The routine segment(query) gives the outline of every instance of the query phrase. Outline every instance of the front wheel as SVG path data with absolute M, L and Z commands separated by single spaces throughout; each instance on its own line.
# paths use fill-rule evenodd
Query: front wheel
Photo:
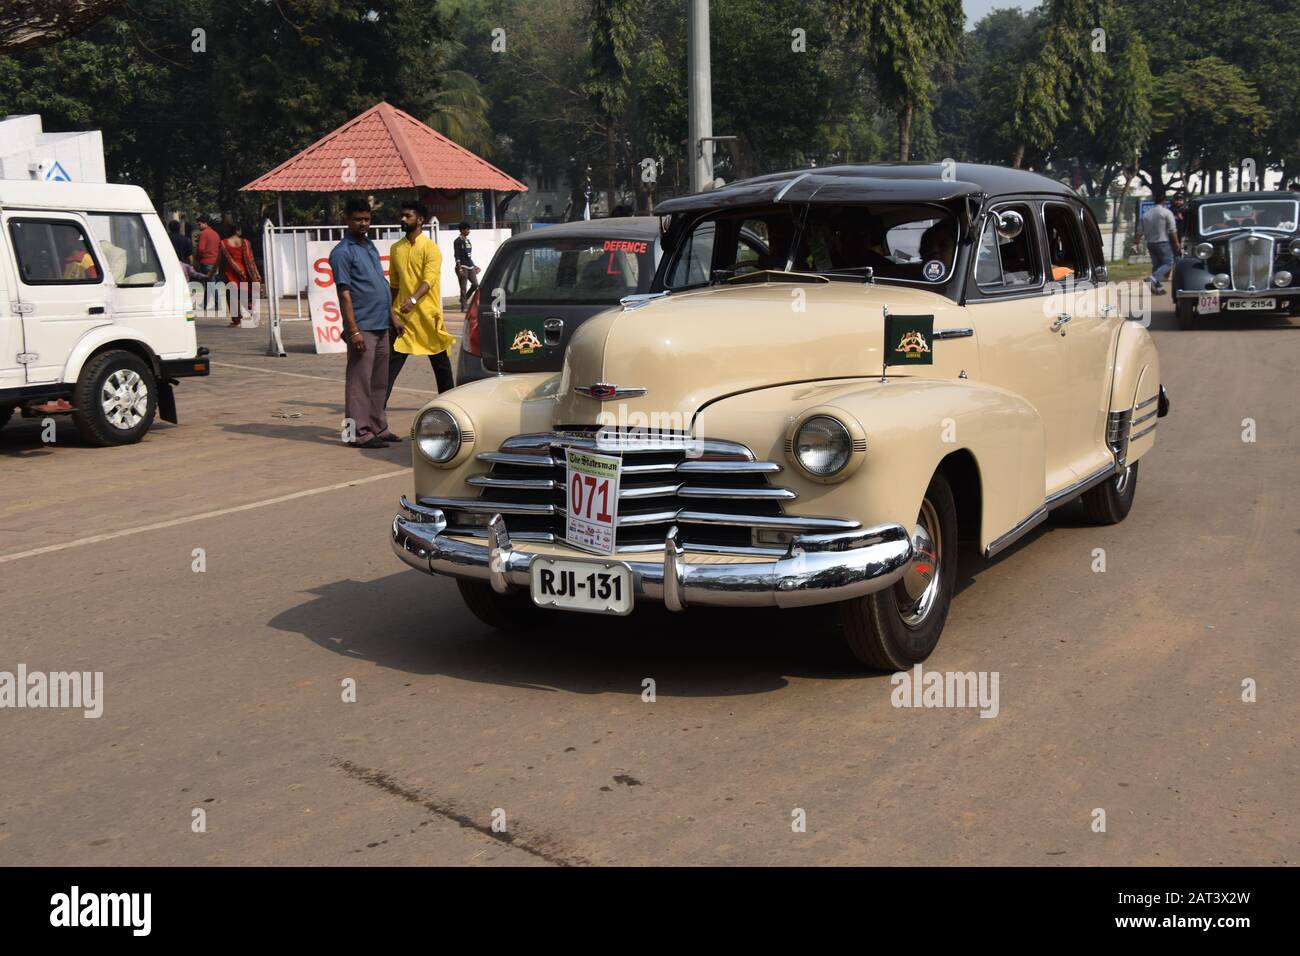
M 1104 525 L 1116 524 L 1126 517 L 1132 506 L 1136 490 L 1139 463 L 1135 462 L 1125 468 L 1122 472 L 1083 494 L 1081 499 L 1086 516 L 1093 524 Z
M 0 406 L 0 429 L 2 429 L 9 421 L 15 409 L 15 406 Z
M 521 590 L 499 594 L 486 582 L 457 579 L 459 592 L 468 609 L 483 623 L 493 628 L 504 631 L 520 631 L 531 630 L 544 625 L 548 612 L 535 605 L 527 591 Z
M 958 553 L 958 530 L 956 508 L 950 485 L 944 475 L 936 474 L 930 481 L 912 532 L 913 559 L 901 579 L 890 588 L 839 604 L 840 623 L 848 648 L 859 661 L 876 670 L 897 671 L 921 662 L 929 656 L 940 638 L 955 588 Z
M 1198 326 L 1198 315 L 1195 310 L 1196 304 L 1192 299 L 1177 299 L 1175 306 L 1178 326 L 1184 330 L 1192 330 Z
M 82 370 L 75 387 L 73 419 L 83 439 L 92 445 L 103 446 L 123 445 L 140 441 L 152 425 L 157 410 L 158 382 L 151 368 L 136 354 L 123 350 L 111 350 L 92 357 Z

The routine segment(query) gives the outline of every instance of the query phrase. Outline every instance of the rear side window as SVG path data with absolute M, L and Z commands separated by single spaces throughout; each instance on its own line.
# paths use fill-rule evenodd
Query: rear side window
M 11 219 L 9 229 L 21 281 L 27 285 L 47 285 L 98 284 L 102 282 L 102 269 L 83 230 L 77 223 L 66 220 L 24 219 Z
M 107 266 L 118 287 L 148 287 L 164 282 L 163 272 L 142 215 L 125 213 L 89 213 L 88 218 Z
M 1072 278 L 1080 280 L 1087 278 L 1089 272 L 1088 258 L 1079 230 L 1079 218 L 1069 206 L 1057 203 L 1046 203 L 1043 208 L 1050 269 L 1050 278 L 1054 281 L 1064 281 Z
M 589 239 L 584 237 L 536 242 L 518 243 L 503 250 L 499 284 L 511 306 L 523 303 L 574 304 L 614 304 L 627 295 L 646 291 L 654 271 L 652 242 L 648 240 L 610 239 Z

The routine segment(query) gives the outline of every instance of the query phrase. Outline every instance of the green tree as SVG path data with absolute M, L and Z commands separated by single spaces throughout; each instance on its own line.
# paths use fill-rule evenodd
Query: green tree
M 604 135 L 606 154 L 606 185 L 607 207 L 611 212 L 615 206 L 617 164 L 616 159 L 619 119 L 627 103 L 632 49 L 637 33 L 633 15 L 636 5 L 630 0 L 591 0 L 589 16 L 590 44 L 590 63 L 582 89 L 590 97 Z

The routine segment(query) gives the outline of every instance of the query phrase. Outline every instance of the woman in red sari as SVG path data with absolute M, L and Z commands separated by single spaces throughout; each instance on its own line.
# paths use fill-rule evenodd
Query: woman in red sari
M 242 236 L 242 229 L 236 224 L 231 234 L 220 242 L 220 260 L 224 278 L 231 295 L 228 299 L 232 327 L 241 327 L 241 305 L 246 301 L 251 312 L 256 293 L 251 283 L 262 283 L 249 243 Z

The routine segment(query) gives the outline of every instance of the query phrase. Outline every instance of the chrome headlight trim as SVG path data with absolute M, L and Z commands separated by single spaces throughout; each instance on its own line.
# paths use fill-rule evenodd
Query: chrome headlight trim
M 425 410 L 420 413 L 413 428 L 412 436 L 421 454 L 428 460 L 437 465 L 444 465 L 452 461 L 460 450 L 462 443 L 462 431 L 453 414 L 445 408 L 433 407 Z
M 1273 282 L 1276 287 L 1282 288 L 1290 285 L 1293 277 L 1291 272 L 1287 270 L 1278 270 L 1275 274 Z
M 1220 290 L 1227 289 L 1231 284 L 1231 279 L 1227 273 L 1220 273 L 1213 276 L 1212 283 L 1215 288 Z
M 1203 242 L 1196 245 L 1194 249 L 1195 255 L 1202 260 L 1207 260 L 1213 255 L 1214 249 L 1213 245 L 1207 242 Z
M 866 458 L 867 436 L 862 424 L 853 416 L 836 406 L 819 406 L 806 409 L 800 414 L 792 418 L 785 437 L 785 449 L 787 457 L 802 476 L 819 483 L 834 483 L 842 481 L 859 468 Z

